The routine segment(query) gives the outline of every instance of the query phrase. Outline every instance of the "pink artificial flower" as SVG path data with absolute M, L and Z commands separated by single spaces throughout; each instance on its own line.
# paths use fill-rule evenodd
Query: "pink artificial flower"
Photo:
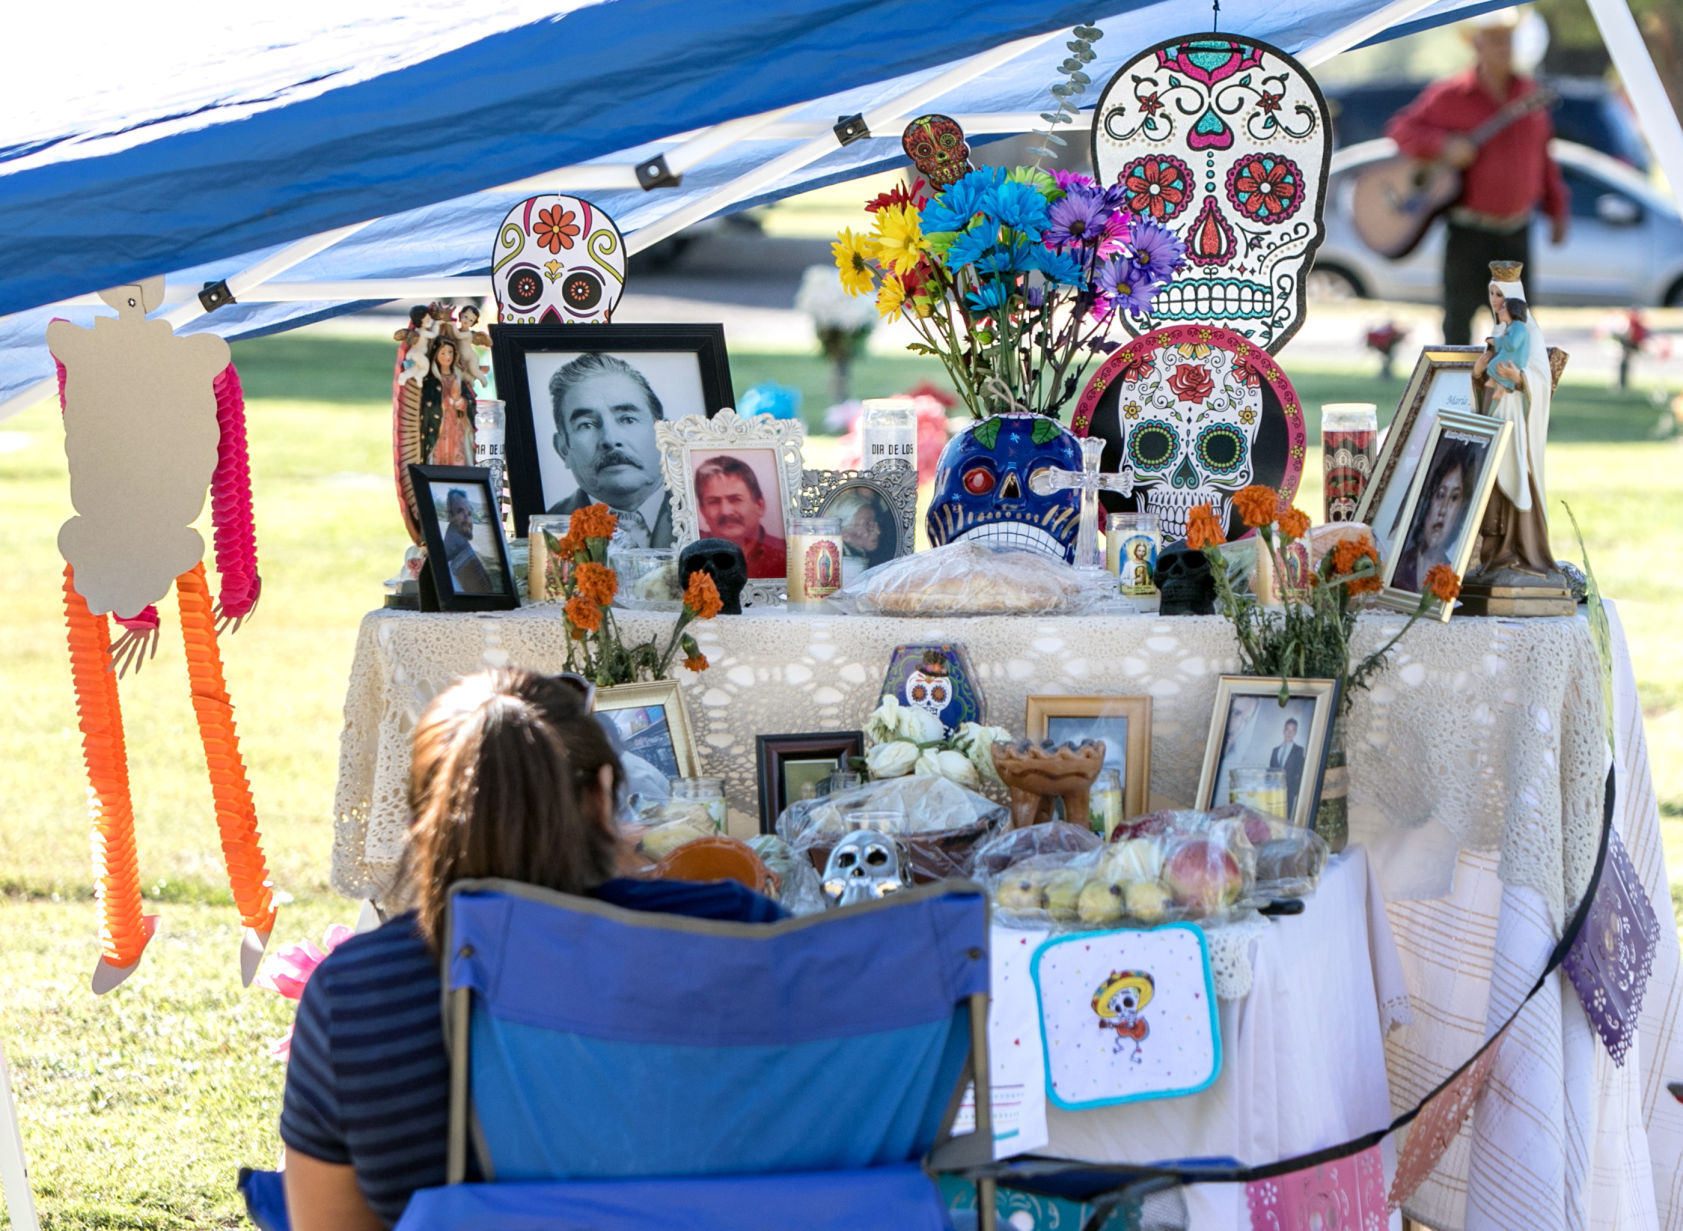
M 311 976 L 328 954 L 345 940 L 355 934 L 353 928 L 340 924 L 329 925 L 324 934 L 321 949 L 308 941 L 285 945 L 265 958 L 253 984 L 295 1001 L 300 999 Z M 292 1029 L 290 1025 L 285 1035 L 271 1046 L 270 1056 L 284 1061 L 289 1057 Z

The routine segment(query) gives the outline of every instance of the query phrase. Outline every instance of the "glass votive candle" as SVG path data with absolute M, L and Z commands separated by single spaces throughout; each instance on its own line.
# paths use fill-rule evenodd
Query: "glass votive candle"
M 506 469 L 505 440 L 505 402 L 497 399 L 477 399 L 474 411 L 474 465 L 490 470 L 490 487 L 498 500 L 499 519 L 506 507 L 503 495 Z
M 845 769 L 837 769 L 830 774 L 828 782 L 828 792 L 833 795 L 857 788 L 863 785 L 863 775 L 857 772 Z
M 1107 569 L 1116 575 L 1122 592 L 1133 597 L 1150 597 L 1157 593 L 1153 578 L 1156 561 L 1162 543 L 1157 514 L 1145 512 L 1121 512 L 1107 514 L 1106 541 Z
M 607 563 L 617 574 L 618 584 L 615 596 L 615 605 L 635 610 L 678 610 L 681 605 L 681 593 L 677 586 L 677 554 L 675 548 L 637 547 L 624 546 L 611 541 L 607 554 Z
M 787 542 L 787 600 L 790 605 L 814 604 L 839 591 L 842 582 L 841 522 L 835 518 L 795 518 L 790 520 Z
M 1286 774 L 1284 770 L 1255 767 L 1236 767 L 1229 771 L 1229 803 L 1244 806 L 1266 815 L 1286 820 L 1287 800 Z
M 679 803 L 704 807 L 718 832 L 723 833 L 727 827 L 727 815 L 723 779 L 715 777 L 697 777 L 693 778 L 673 778 L 669 780 L 672 801 Z
M 881 463 L 895 460 L 904 461 L 916 470 L 917 424 L 913 401 L 909 398 L 885 398 L 864 400 L 861 420 L 862 452 L 861 469 L 870 469 Z
M 1109 842 L 1122 819 L 1123 811 L 1123 788 L 1120 772 L 1115 768 L 1102 769 L 1092 786 L 1089 795 L 1089 822 L 1091 830 Z
M 1325 404 L 1321 407 L 1323 456 L 1325 518 L 1328 523 L 1354 521 L 1362 497 L 1375 469 L 1378 451 L 1377 407 L 1372 403 Z
M 554 600 L 561 597 L 563 584 L 570 571 L 571 561 L 560 556 L 555 547 L 567 532 L 571 517 L 564 514 L 545 514 L 530 517 L 528 527 L 528 601 L 534 603 Z

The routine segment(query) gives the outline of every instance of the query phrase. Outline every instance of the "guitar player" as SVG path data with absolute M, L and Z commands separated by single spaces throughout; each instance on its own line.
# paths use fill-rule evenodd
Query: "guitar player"
M 1443 277 L 1445 344 L 1468 345 L 1474 314 L 1486 304 L 1490 260 L 1525 261 L 1531 286 L 1537 285 L 1530 250 L 1530 222 L 1539 207 L 1551 220 L 1551 243 L 1561 245 L 1567 236 L 1569 196 L 1558 166 L 1547 152 L 1553 129 L 1545 107 L 1522 108 L 1524 100 L 1538 91 L 1535 82 L 1512 71 L 1512 45 L 1517 14 L 1512 8 L 1477 17 L 1464 24 L 1475 55 L 1475 66 L 1461 74 L 1435 83 L 1389 122 L 1387 133 L 1405 154 L 1421 160 L 1445 159 L 1462 172 L 1462 193 L 1448 212 Z M 1466 136 L 1506 110 L 1514 117 L 1481 144 Z

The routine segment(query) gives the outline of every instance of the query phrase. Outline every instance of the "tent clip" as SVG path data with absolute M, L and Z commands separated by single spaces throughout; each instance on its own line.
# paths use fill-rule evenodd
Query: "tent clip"
M 871 134 L 862 114 L 856 114 L 849 116 L 840 117 L 832 129 L 840 145 L 844 147 L 857 141 L 870 138 Z
M 673 173 L 668 166 L 665 156 L 661 154 L 652 159 L 639 163 L 635 171 L 640 185 L 645 191 L 660 187 L 678 187 L 681 182 L 681 175 Z
M 202 290 L 198 293 L 198 298 L 205 312 L 209 313 L 222 306 L 233 304 L 237 302 L 225 279 L 214 283 L 205 283 Z

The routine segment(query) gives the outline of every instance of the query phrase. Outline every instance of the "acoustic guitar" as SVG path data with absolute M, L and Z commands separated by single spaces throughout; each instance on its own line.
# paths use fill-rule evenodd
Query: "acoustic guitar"
M 1445 159 L 1421 160 L 1400 154 L 1373 164 L 1357 177 L 1352 196 L 1353 224 L 1358 235 L 1373 251 L 1393 260 L 1403 259 L 1415 249 L 1433 222 L 1458 200 L 1462 190 L 1462 173 Z M 1551 91 L 1541 89 L 1508 104 L 1481 125 L 1462 135 L 1478 148 L 1528 112 L 1553 106 L 1559 99 Z

